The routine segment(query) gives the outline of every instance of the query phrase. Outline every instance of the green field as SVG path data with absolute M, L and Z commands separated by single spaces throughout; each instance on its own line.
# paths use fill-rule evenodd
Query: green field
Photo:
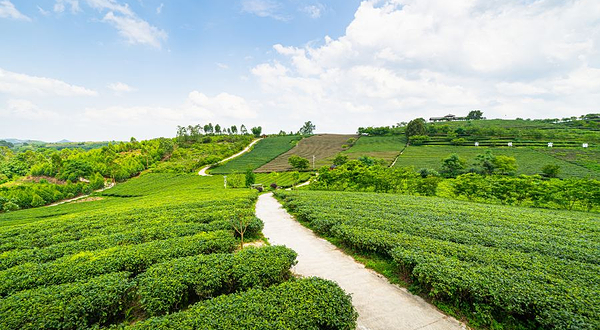
M 423 168 L 430 168 L 440 171 L 443 159 L 454 153 L 467 160 L 467 168 L 474 162 L 475 158 L 478 154 L 483 154 L 486 150 L 490 150 L 494 155 L 504 155 L 514 157 L 517 163 L 517 174 L 524 174 L 531 175 L 540 173 L 543 166 L 550 164 L 555 164 L 561 167 L 559 176 L 563 178 L 578 177 L 587 177 L 596 178 L 600 175 L 598 171 L 578 165 L 574 163 L 554 157 L 544 149 L 532 148 L 518 148 L 498 147 L 494 148 L 480 147 L 446 146 L 441 146 L 427 145 L 425 146 L 409 146 L 398 159 L 395 166 L 412 166 L 417 170 Z M 600 159 L 600 151 L 595 151 L 589 150 L 589 157 L 592 158 Z
M 273 172 L 275 173 L 260 173 L 256 174 L 256 183 L 262 184 L 266 187 L 275 182 L 279 187 L 285 188 L 290 187 L 295 183 L 292 176 L 292 172 L 285 172 L 279 173 Z M 307 172 L 299 172 L 299 178 L 298 182 L 304 182 L 310 178 L 311 174 Z
M 313 155 L 315 158 L 315 168 L 325 165 L 331 165 L 331 159 L 337 154 L 345 150 L 348 144 L 350 138 L 356 139 L 357 135 L 322 134 L 321 134 L 302 139 L 294 148 L 282 154 L 266 164 L 258 168 L 256 172 L 260 173 L 283 172 L 292 170 L 292 168 L 288 163 L 289 156 L 296 155 L 306 158 L 310 161 L 312 169 Z
M 346 155 L 351 159 L 358 159 L 359 157 L 366 156 L 383 159 L 390 165 L 399 154 L 406 144 L 406 138 L 402 135 L 397 135 L 395 136 L 361 136 L 352 147 L 342 153 Z
M 254 216 L 255 189 L 222 189 L 222 177 L 201 177 L 197 175 L 151 174 L 140 176 L 97 195 L 85 202 L 11 212 L 0 214 L 0 329 L 79 329 L 121 324 L 124 328 L 134 321 L 136 327 L 156 328 L 156 324 L 167 321 L 171 328 L 181 328 L 190 322 L 203 329 L 215 329 L 212 319 L 219 318 L 231 329 L 243 329 L 250 324 L 260 325 L 264 320 L 273 319 L 292 328 L 298 324 L 316 329 L 323 320 L 339 320 L 332 329 L 350 329 L 354 324 L 355 316 L 348 296 L 334 283 L 317 279 L 296 281 L 291 277 L 290 268 L 295 262 L 296 252 L 283 247 L 246 248 L 237 252 L 239 244 L 230 223 L 232 218 L 246 217 L 250 222 L 246 235 L 247 240 L 258 238 L 263 223 Z M 319 306 L 330 306 L 335 302 L 337 309 L 313 310 Z M 262 313 L 248 313 L 253 308 Z M 267 309 L 263 301 L 271 301 Z M 303 296 L 310 296 L 310 304 Z M 290 297 L 275 301 L 276 297 Z
M 268 137 L 260 141 L 254 146 L 250 152 L 246 153 L 211 170 L 210 173 L 215 174 L 225 174 L 237 172 L 243 172 L 250 168 L 250 169 L 254 170 L 263 165 L 269 162 L 281 154 L 289 150 L 295 146 L 296 142 L 300 140 L 302 136 L 274 136 L 272 137 Z
M 398 271 L 413 283 L 413 288 L 422 292 L 442 306 L 458 308 L 478 327 L 498 326 L 497 320 L 509 328 L 523 328 L 598 329 L 600 325 L 600 235 L 600 224 L 596 214 L 480 204 L 434 198 L 371 193 L 299 191 L 293 192 L 280 191 L 276 194 L 284 200 L 284 205 L 316 231 L 358 251 L 377 254 L 396 263 Z

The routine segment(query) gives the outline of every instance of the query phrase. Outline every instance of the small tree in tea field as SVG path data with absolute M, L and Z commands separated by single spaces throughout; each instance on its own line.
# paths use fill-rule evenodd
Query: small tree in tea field
M 244 235 L 252 221 L 253 217 L 250 215 L 242 213 L 236 213 L 230 220 L 231 226 L 240 237 L 240 249 L 243 249 L 244 239 Z

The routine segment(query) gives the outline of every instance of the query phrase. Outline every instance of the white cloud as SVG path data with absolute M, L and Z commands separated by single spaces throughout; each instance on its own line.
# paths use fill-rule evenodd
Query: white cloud
M 408 119 L 453 113 L 461 115 L 472 109 L 483 109 L 487 117 L 519 116 L 558 117 L 593 112 L 600 100 L 600 70 L 597 60 L 600 56 L 600 2 L 592 0 L 560 1 L 522 1 L 518 0 L 498 2 L 462 0 L 453 1 L 437 0 L 373 0 L 362 2 L 344 35 L 335 39 L 326 36 L 323 44 L 300 47 L 273 45 L 279 59 L 255 66 L 251 71 L 270 101 L 264 103 L 272 110 L 285 108 L 288 118 L 322 118 L 321 129 L 343 132 L 344 127 L 389 124 Z
M 128 4 L 122 4 L 115 0 L 85 0 L 85 3 L 91 8 L 101 12 L 105 11 L 107 12 L 101 21 L 111 25 L 116 28 L 119 34 L 130 44 L 145 44 L 157 48 L 161 48 L 163 42 L 167 40 L 168 35 L 165 31 L 154 26 L 142 19 L 130 8 Z M 70 5 L 72 13 L 78 13 L 80 9 L 78 0 L 56 0 L 54 7 L 54 11 L 59 13 L 64 11 L 67 4 Z M 162 5 L 157 10 L 158 14 L 162 9 Z
M 291 19 L 291 17 L 281 14 L 282 6 L 279 2 L 272 0 L 242 0 L 241 4 L 242 8 L 242 12 L 249 13 L 261 17 L 267 17 L 282 21 L 287 21 Z
M 0 108 L 0 117 L 16 118 L 30 120 L 44 120 L 55 119 L 60 116 L 56 113 L 51 111 L 43 110 L 33 103 L 27 100 L 19 99 L 8 99 L 5 109 Z
M 214 121 L 221 122 L 233 122 L 243 119 L 255 118 L 257 114 L 253 107 L 244 98 L 226 93 L 221 93 L 213 97 L 208 96 L 198 91 L 192 91 L 181 105 L 177 107 L 135 106 L 113 106 L 105 108 L 95 108 L 89 107 L 84 110 L 84 116 L 87 120 L 98 121 L 108 125 L 137 125 L 150 127 L 159 122 L 173 125 L 185 123 Z
M 27 21 L 31 21 L 31 19 L 27 16 L 23 14 L 17 9 L 16 8 L 12 2 L 7 0 L 4 0 L 0 1 L 0 18 L 11 18 L 11 19 Z
M 96 91 L 83 87 L 66 83 L 60 80 L 50 78 L 33 76 L 7 71 L 0 68 L 0 93 L 15 95 L 45 95 L 68 96 L 95 96 L 99 95 Z
M 218 68 L 226 70 L 227 69 L 229 69 L 229 66 L 223 63 L 217 62 L 216 64 Z
M 78 0 L 56 0 L 56 1 L 53 8 L 54 12 L 59 13 L 60 13 L 64 12 L 67 6 L 69 6 L 72 13 L 76 13 L 81 11 Z
M 159 14 L 161 14 L 164 7 L 164 3 L 161 3 L 156 9 L 156 13 Z
M 107 87 L 112 90 L 115 94 L 120 95 L 124 93 L 127 93 L 137 91 L 137 89 L 130 86 L 124 83 L 120 82 L 116 82 L 114 83 L 108 84 Z
M 40 13 L 41 14 L 44 16 L 48 16 L 50 15 L 50 11 L 45 10 L 39 6 L 37 6 L 38 10 Z
M 138 18 L 137 16 L 125 16 L 117 15 L 112 12 L 108 12 L 103 19 L 104 22 L 107 22 L 112 25 L 118 30 L 120 35 L 126 39 L 129 44 L 146 44 L 157 48 L 161 48 L 161 42 L 167 40 L 167 33 L 163 30 L 157 28 L 151 25 L 147 22 Z
M 214 97 L 210 97 L 198 91 L 193 91 L 188 96 L 185 107 L 189 111 L 194 111 L 215 117 L 219 116 L 234 119 L 242 119 L 255 118 L 257 115 L 256 111 L 252 109 L 248 103 L 244 98 L 226 93 L 220 93 Z
M 319 4 L 305 6 L 301 8 L 301 11 L 305 13 L 314 19 L 320 18 L 325 8 L 322 4 L 318 3 Z

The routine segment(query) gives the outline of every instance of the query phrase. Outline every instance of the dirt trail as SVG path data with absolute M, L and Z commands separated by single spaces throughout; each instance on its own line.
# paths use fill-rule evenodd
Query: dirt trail
M 57 202 L 52 204 L 46 205 L 46 207 L 56 206 L 59 205 L 75 201 L 89 197 L 92 194 L 86 194 L 88 195 L 84 195 L 80 196 L 70 199 Z M 111 188 L 115 186 L 115 183 L 113 182 L 112 181 L 109 185 L 101 189 L 96 190 L 92 193 L 101 192 Z
M 348 293 L 352 295 L 353 303 L 359 313 L 358 328 L 364 330 L 415 329 L 467 329 L 464 325 L 453 318 L 445 315 L 419 297 L 411 294 L 405 289 L 391 284 L 382 276 L 373 271 L 366 268 L 325 240 L 318 237 L 310 230 L 304 227 L 296 221 L 284 210 L 276 199 L 269 193 L 260 196 L 256 206 L 256 214 L 265 224 L 263 232 L 271 244 L 284 245 L 298 252 L 298 264 L 292 269 L 295 273 L 304 276 L 316 276 L 335 281 Z
M 245 149 L 237 153 L 218 162 L 217 164 L 225 162 L 242 155 L 243 154 L 249 151 L 252 146 L 261 140 L 261 137 L 257 139 L 253 140 Z M 207 166 L 206 166 L 199 171 L 197 175 L 204 176 L 213 176 L 205 172 L 212 166 L 212 164 Z

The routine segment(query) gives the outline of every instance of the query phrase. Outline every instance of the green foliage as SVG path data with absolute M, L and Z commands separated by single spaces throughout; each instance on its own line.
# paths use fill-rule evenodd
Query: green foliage
M 473 110 L 469 112 L 466 118 L 470 120 L 478 120 L 483 119 L 483 112 L 479 110 Z
M 306 172 L 299 172 L 296 171 L 292 172 L 287 172 L 279 173 L 275 172 L 271 173 L 257 173 L 257 183 L 263 184 L 264 186 L 268 186 L 274 183 L 281 188 L 287 188 L 292 186 L 301 181 L 305 181 L 309 179 L 312 173 Z M 298 179 L 295 179 L 295 173 L 298 173 Z
M 283 282 L 291 276 L 289 269 L 295 264 L 296 252 L 281 246 L 273 246 L 262 248 L 248 248 L 234 254 L 222 254 L 202 255 L 176 259 L 153 266 L 140 276 L 139 281 L 140 302 L 144 310 L 150 315 L 159 315 L 174 311 L 179 307 L 185 306 L 186 302 L 201 299 L 206 299 L 220 295 L 247 290 L 254 287 L 266 287 Z
M 17 210 L 43 206 L 63 199 L 89 193 L 92 191 L 92 185 L 83 182 L 62 184 L 53 184 L 41 181 L 38 183 L 23 183 L 18 185 L 6 187 L 0 187 L 0 212 L 4 209 L 7 203 L 12 203 L 3 211 L 15 211 L 13 204 L 18 206 Z
M 385 160 L 387 164 L 391 164 L 394 160 L 404 148 L 406 144 L 406 139 L 403 134 L 402 135 L 384 136 L 361 136 L 352 147 L 347 150 L 342 152 L 342 154 L 348 155 L 349 159 L 356 159 L 362 156 L 368 156 Z
M 599 271 L 600 245 L 596 232 L 600 229 L 596 215 L 577 212 L 555 211 L 470 203 L 437 198 L 367 193 L 346 193 L 306 191 L 277 191 L 277 195 L 283 199 L 285 206 L 318 232 L 334 238 L 359 251 L 377 253 L 396 262 L 403 273 L 413 281 L 413 285 L 433 299 L 460 308 L 479 322 L 481 327 L 502 326 L 504 321 L 516 322 L 515 328 L 563 328 L 594 329 L 600 326 L 596 307 L 600 304 L 600 280 L 597 275 Z
M 211 174 L 224 174 L 228 173 L 241 172 L 249 168 L 254 170 L 272 160 L 281 154 L 291 149 L 295 145 L 294 143 L 301 139 L 301 136 L 295 135 L 286 135 L 282 136 L 273 136 L 263 139 L 253 146 L 251 151 L 233 159 L 215 168 L 210 171 Z
M 430 140 L 429 136 L 425 135 L 415 135 L 410 137 L 410 143 L 413 145 L 422 145 L 426 142 Z
M 133 285 L 129 278 L 129 272 L 107 274 L 84 281 L 44 287 L 23 291 L 3 299 L 0 305 L 0 328 L 5 329 L 82 329 L 105 324 L 123 312 L 126 306 L 124 304 Z
M 299 129 L 298 134 L 301 135 L 312 135 L 316 127 L 311 121 L 306 121 L 303 126 Z
M 414 136 L 420 136 L 427 135 L 427 133 L 425 121 L 423 118 L 419 118 L 412 120 L 408 123 L 406 127 L 405 134 L 410 143 L 410 138 Z
M 542 167 L 542 175 L 549 178 L 557 178 L 560 172 L 560 166 L 552 164 L 549 164 Z
M 156 317 L 127 326 L 122 329 L 223 329 L 239 330 L 244 329 L 297 329 L 316 330 L 320 329 L 343 330 L 349 330 L 354 329 L 357 315 L 351 303 L 351 299 L 333 282 L 315 278 L 307 278 L 281 284 L 265 289 L 254 289 L 241 293 L 221 296 L 195 304 L 185 311 L 161 317 Z
M 333 160 L 333 165 L 340 166 L 348 162 L 348 156 L 343 154 L 338 154 Z
M 247 169 L 245 175 L 245 185 L 246 187 L 250 187 L 251 185 L 255 184 L 256 180 L 256 175 L 254 174 L 252 169 Z
M 235 246 L 235 241 L 229 231 L 216 231 L 177 238 L 158 240 L 140 244 L 121 247 L 118 246 L 93 252 L 84 251 L 71 256 L 67 256 L 48 263 L 41 264 L 33 263 L 26 263 L 0 272 L 0 296 L 4 297 L 19 291 L 45 285 L 62 284 L 112 272 L 125 271 L 137 274 L 143 271 L 149 266 L 169 259 L 204 253 L 215 253 L 232 251 Z
M 460 174 L 464 173 L 466 162 L 465 160 L 461 158 L 456 154 L 453 154 L 448 157 L 442 160 L 442 164 L 440 173 L 446 177 L 455 177 Z
M 256 137 L 260 137 L 262 132 L 262 127 L 260 126 L 256 127 L 252 127 L 251 130 L 251 131 L 255 138 Z
M 303 171 L 308 169 L 310 164 L 308 159 L 295 155 L 293 155 L 289 157 L 288 162 L 293 168 L 298 170 Z

